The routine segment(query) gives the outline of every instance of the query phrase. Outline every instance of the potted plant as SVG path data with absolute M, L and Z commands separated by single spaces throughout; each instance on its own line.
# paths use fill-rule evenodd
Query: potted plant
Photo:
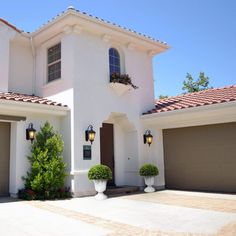
M 110 82 L 109 87 L 119 96 L 123 95 L 123 94 L 132 89 L 137 89 L 138 87 L 132 83 L 131 77 L 128 74 L 112 73 L 110 77 Z
M 110 77 L 110 82 L 113 83 L 120 83 L 125 85 L 129 85 L 134 89 L 138 89 L 138 87 L 132 83 L 132 79 L 131 78 L 128 74 L 112 73 Z
M 145 183 L 147 186 L 144 190 L 144 191 L 149 193 L 150 192 L 154 192 L 155 190 L 152 186 L 154 183 L 154 177 L 158 175 L 159 174 L 159 170 L 158 170 L 157 166 L 156 166 L 152 164 L 145 164 L 140 168 L 139 172 L 140 176 L 143 176 L 144 178 Z
M 94 182 L 95 189 L 97 192 L 97 194 L 95 196 L 96 199 L 100 200 L 104 200 L 108 197 L 103 193 L 106 189 L 107 181 L 112 179 L 112 173 L 111 169 L 107 166 L 105 165 L 99 164 L 92 167 L 91 167 L 88 173 L 88 178 Z

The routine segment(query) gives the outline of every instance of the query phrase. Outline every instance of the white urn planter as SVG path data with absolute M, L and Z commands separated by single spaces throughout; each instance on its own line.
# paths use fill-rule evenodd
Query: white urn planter
M 97 192 L 96 196 L 95 194 L 95 199 L 99 200 L 103 200 L 107 199 L 107 197 L 104 193 L 104 192 L 106 189 L 107 184 L 107 180 L 93 180 L 95 188 L 95 189 Z
M 159 171 L 156 165 L 150 163 L 146 163 L 140 168 L 139 172 L 140 176 L 143 176 L 144 178 L 145 183 L 147 186 L 144 190 L 144 192 L 148 193 L 155 192 L 155 189 L 151 186 L 154 185 L 154 180 L 156 175 L 157 176 L 159 173 Z
M 144 190 L 144 192 L 151 193 L 151 192 L 155 192 L 155 189 L 151 186 L 154 185 L 154 178 L 156 177 L 152 176 L 144 176 L 144 179 L 145 183 L 147 186 Z

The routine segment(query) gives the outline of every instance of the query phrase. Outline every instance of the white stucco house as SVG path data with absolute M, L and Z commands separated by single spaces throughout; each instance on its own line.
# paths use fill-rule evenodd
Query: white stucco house
M 69 175 L 66 185 L 70 186 L 75 196 L 89 195 L 94 193 L 94 187 L 87 177 L 88 169 L 96 163 L 108 164 L 113 170 L 113 184 L 120 186 L 143 186 L 143 181 L 137 172 L 143 163 L 150 162 L 158 165 L 160 174 L 155 180 L 155 186 L 160 189 L 166 187 L 181 189 L 236 192 L 236 175 L 232 166 L 236 164 L 236 158 L 234 154 L 236 150 L 236 86 L 184 95 L 155 102 L 152 66 L 152 57 L 166 51 L 170 47 L 165 43 L 78 11 L 73 8 L 68 9 L 32 33 L 23 32 L 3 19 L 0 19 L 0 184 L 0 195 L 8 193 L 14 197 L 23 184 L 21 177 L 25 175 L 29 165 L 26 157 L 30 151 L 30 143 L 25 137 L 25 132 L 31 122 L 37 131 L 45 121 L 49 121 L 62 135 L 65 144 L 64 157 Z M 118 89 L 115 83 L 110 83 L 110 75 L 114 72 L 129 74 L 138 90 L 126 85 Z M 93 144 L 85 140 L 85 132 L 91 124 L 96 134 Z M 154 137 L 153 143 L 149 146 L 143 142 L 143 134 L 149 129 Z M 222 176 L 224 171 L 223 184 L 218 181 Z

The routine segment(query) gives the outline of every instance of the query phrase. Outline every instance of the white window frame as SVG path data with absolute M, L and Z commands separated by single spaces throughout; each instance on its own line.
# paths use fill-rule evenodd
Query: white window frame
M 48 58 L 49 54 L 48 56 L 49 49 L 51 49 L 51 48 L 56 46 L 60 44 L 60 55 L 62 50 L 61 49 L 61 42 L 59 42 L 47 48 L 47 54 L 46 52 L 47 56 L 47 83 L 50 83 L 58 80 L 61 79 L 61 72 L 62 74 L 61 68 L 62 64 L 61 62 L 62 56 L 61 54 L 60 56 L 60 59 L 54 61 L 50 63 L 48 63 Z M 53 65 L 58 64 L 60 61 L 60 77 L 50 80 L 49 79 L 49 67 Z

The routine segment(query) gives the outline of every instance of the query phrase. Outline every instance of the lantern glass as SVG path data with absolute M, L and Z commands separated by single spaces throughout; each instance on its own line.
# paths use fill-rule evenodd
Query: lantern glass
M 29 138 L 30 140 L 35 138 L 35 131 L 33 130 L 29 130 Z
M 36 135 L 36 131 L 33 127 L 33 125 L 31 122 L 26 130 L 26 140 L 30 140 L 32 143 L 33 141 L 34 140 Z
M 151 135 L 147 135 L 146 137 L 146 141 L 149 146 L 150 146 L 151 143 L 152 145 L 153 136 Z
M 88 138 L 90 142 L 93 142 L 95 138 L 95 132 L 94 131 L 90 131 L 89 133 L 89 137 Z
M 144 139 L 144 144 L 146 144 L 146 143 L 150 146 L 151 145 L 153 140 L 153 136 L 151 135 L 151 131 L 150 130 L 146 130 L 145 134 L 143 135 Z

